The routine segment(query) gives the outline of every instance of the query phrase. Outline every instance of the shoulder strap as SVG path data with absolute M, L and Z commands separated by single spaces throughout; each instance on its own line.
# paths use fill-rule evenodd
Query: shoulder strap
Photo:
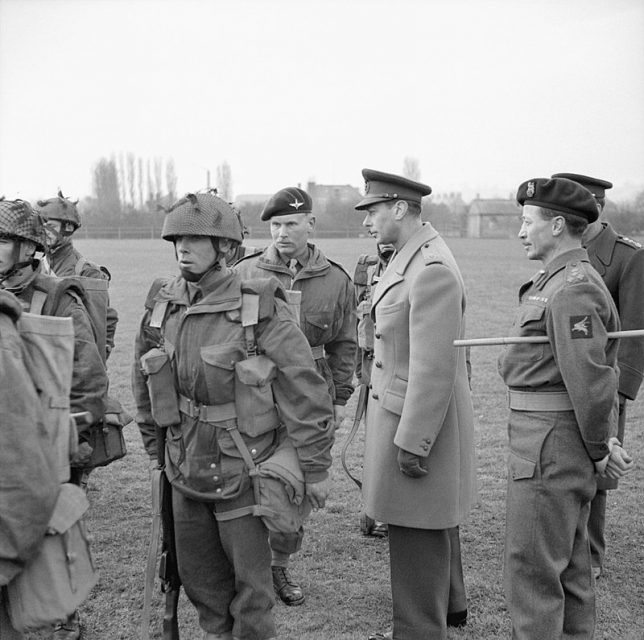
M 255 327 L 258 323 L 259 317 L 259 300 L 260 296 L 258 294 L 245 292 L 242 291 L 241 322 L 244 329 L 244 335 L 246 346 L 247 357 L 251 357 L 257 355 L 257 346 L 255 336 Z
M 47 299 L 47 293 L 39 289 L 35 289 L 33 293 L 29 311 L 36 315 L 42 315 L 42 311 L 45 303 Z
M 80 258 L 76 263 L 74 270 L 75 275 L 79 276 L 82 275 L 82 271 L 87 262 L 84 258 Z

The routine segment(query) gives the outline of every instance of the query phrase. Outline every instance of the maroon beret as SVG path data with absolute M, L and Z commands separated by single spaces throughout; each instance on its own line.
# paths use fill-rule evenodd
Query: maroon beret
M 573 215 L 585 219 L 590 223 L 598 219 L 598 213 L 597 204 L 593 195 L 590 191 L 576 182 L 565 178 L 533 178 L 522 183 L 518 189 L 516 199 L 520 205 L 531 205 L 543 207 L 563 213 Z
M 277 192 L 269 199 L 262 212 L 260 217 L 262 221 L 268 220 L 275 216 L 286 215 L 298 213 L 312 213 L 312 200 L 310 195 L 305 191 L 297 187 L 287 187 Z

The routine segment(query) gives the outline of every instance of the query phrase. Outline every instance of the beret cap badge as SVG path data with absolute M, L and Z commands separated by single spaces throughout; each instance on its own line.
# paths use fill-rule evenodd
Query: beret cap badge
M 535 194 L 535 184 L 533 181 L 529 181 L 527 187 L 526 195 L 528 198 L 532 198 Z
M 302 206 L 304 205 L 304 202 L 303 201 L 301 202 L 297 200 L 297 198 L 296 197 L 292 203 L 289 203 L 289 206 L 293 207 L 296 211 L 297 210 Z

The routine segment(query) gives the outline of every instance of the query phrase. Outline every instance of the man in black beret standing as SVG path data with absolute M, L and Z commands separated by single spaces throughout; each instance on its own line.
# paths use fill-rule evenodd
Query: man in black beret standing
M 454 349 L 453 340 L 463 337 L 466 300 L 463 280 L 452 253 L 436 230 L 421 218 L 421 199 L 432 192 L 429 186 L 395 175 L 364 168 L 365 196 L 355 207 L 365 213 L 363 224 L 379 244 L 392 244 L 396 251 L 372 292 L 371 317 L 375 324 L 373 362 L 367 407 L 363 483 L 364 504 L 367 515 L 388 525 L 393 616 L 393 631 L 369 636 L 375 640 L 386 638 L 410 640 L 445 639 L 447 635 L 451 576 L 455 553 L 452 533 L 465 520 L 476 497 L 473 415 L 464 350 Z
M 529 260 L 539 260 L 544 266 L 520 290 L 520 306 L 510 335 L 548 337 L 545 343 L 508 344 L 499 359 L 499 371 L 509 390 L 509 452 L 505 555 L 505 587 L 514 640 L 531 640 L 566 637 L 591 640 L 595 627 L 594 585 L 586 530 L 590 501 L 596 492 L 596 475 L 617 478 L 629 471 L 633 462 L 617 441 L 618 340 L 608 338 L 606 333 L 619 330 L 618 312 L 600 275 L 592 268 L 582 244 L 582 233 L 599 215 L 592 193 L 578 184 L 565 178 L 536 178 L 520 184 L 516 199 L 523 207 L 519 235 Z
M 644 250 L 639 243 L 617 233 L 608 222 L 602 220 L 606 200 L 605 192 L 613 186 L 609 181 L 573 173 L 559 173 L 552 176 L 570 179 L 582 185 L 592 193 L 600 210 L 599 218 L 588 225 L 581 240 L 587 251 L 591 265 L 598 271 L 605 283 L 616 305 L 623 330 L 641 329 L 644 325 Z M 642 381 L 644 366 L 644 336 L 620 341 L 618 352 L 619 378 L 618 388 L 619 402 L 618 438 L 623 445 L 626 419 L 626 402 L 635 400 Z M 605 525 L 607 490 L 617 489 L 617 480 L 599 477 L 597 491 L 591 503 L 588 530 L 594 576 L 598 579 L 602 572 L 606 547 L 604 531 Z
M 316 246 L 308 241 L 315 227 L 311 196 L 300 187 L 289 187 L 280 190 L 271 197 L 261 213 L 261 220 L 269 222 L 273 242 L 263 252 L 243 258 L 234 266 L 243 278 L 277 278 L 286 290 L 291 306 L 310 345 L 318 371 L 326 381 L 333 404 L 336 429 L 344 417 L 346 403 L 354 389 L 352 381 L 357 347 L 356 316 L 356 304 L 351 279 L 341 266 L 327 258 Z M 289 556 L 301 548 L 303 530 L 297 537 L 271 532 L 273 584 L 276 594 L 286 605 L 295 606 L 302 604 L 305 598 L 300 586 L 293 581 L 288 571 Z

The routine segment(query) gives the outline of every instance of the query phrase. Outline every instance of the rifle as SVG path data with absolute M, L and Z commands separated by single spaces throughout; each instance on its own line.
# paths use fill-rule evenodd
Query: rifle
M 515 337 L 505 337 L 479 338 L 454 340 L 452 344 L 456 347 L 481 346 L 491 346 L 509 344 L 547 343 L 550 339 L 546 336 L 519 336 Z M 612 332 L 607 332 L 607 339 L 629 339 L 644 336 L 644 329 L 636 329 L 632 330 L 624 330 Z
M 355 413 L 352 428 L 343 445 L 341 452 L 341 462 L 344 470 L 352 481 L 361 489 L 363 483 L 351 474 L 346 463 L 346 451 L 353 440 L 360 425 L 361 419 L 365 412 L 368 398 L 368 387 L 365 383 L 361 384 Z
M 147 561 L 141 636 L 142 640 L 149 640 L 149 630 L 151 601 L 159 538 L 162 531 L 162 548 L 158 574 L 161 581 L 161 589 L 165 596 L 165 603 L 163 619 L 163 640 L 179 640 L 178 617 L 178 605 L 181 583 L 178 571 L 173 520 L 172 501 L 172 490 L 164 469 L 165 429 L 157 426 L 157 466 L 151 472 L 153 516 L 150 542 Z

